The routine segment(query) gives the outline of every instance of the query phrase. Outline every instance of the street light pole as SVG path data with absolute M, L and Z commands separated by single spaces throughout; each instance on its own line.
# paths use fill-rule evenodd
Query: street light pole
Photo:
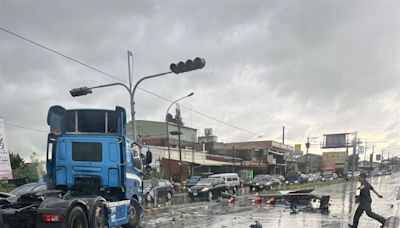
M 172 102 L 171 103 L 167 110 L 165 117 L 167 139 L 168 157 L 168 172 L 169 178 L 171 181 L 171 164 L 170 149 L 169 132 L 168 114 L 170 109 L 173 105 L 181 100 L 194 95 L 194 92 L 191 92 L 191 93 Z

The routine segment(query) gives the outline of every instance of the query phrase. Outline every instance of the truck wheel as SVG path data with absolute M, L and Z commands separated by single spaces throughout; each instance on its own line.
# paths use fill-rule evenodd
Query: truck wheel
M 132 198 L 130 203 L 129 214 L 129 220 L 128 224 L 123 225 L 124 228 L 134 228 L 138 227 L 140 220 L 140 206 L 138 202 L 135 198 Z
M 91 223 L 93 228 L 101 228 L 108 227 L 108 225 L 106 221 L 105 213 L 102 201 L 101 202 L 100 200 L 96 202 L 94 206 L 94 210 L 93 210 Z
M 70 211 L 68 219 L 68 227 L 71 228 L 88 228 L 88 223 L 86 217 L 86 215 L 82 208 L 80 206 L 76 206 Z

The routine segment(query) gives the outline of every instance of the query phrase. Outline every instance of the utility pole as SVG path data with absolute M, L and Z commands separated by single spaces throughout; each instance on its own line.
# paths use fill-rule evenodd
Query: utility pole
M 307 136 L 306 151 L 306 168 L 307 166 L 306 172 L 309 173 L 310 171 L 310 166 L 309 162 L 308 155 L 310 144 L 309 140 L 311 139 L 308 137 Z
M 232 162 L 233 160 L 232 172 L 235 172 L 235 166 L 234 168 L 235 164 L 235 148 L 236 147 L 232 146 L 232 155 L 233 159 Z
M 364 155 L 364 161 L 363 166 L 365 169 L 366 156 L 367 152 L 367 148 L 368 142 L 365 142 Z
M 191 96 L 195 94 L 192 92 L 187 95 L 176 100 L 172 102 L 171 103 L 167 110 L 165 117 L 166 129 L 167 144 L 168 152 L 168 168 L 169 180 L 172 181 L 171 174 L 171 159 L 170 146 L 169 133 L 170 135 L 169 128 L 169 123 L 168 118 L 169 110 L 174 104 L 183 99 Z M 194 158 L 193 159 L 194 161 Z
M 314 142 L 319 138 L 317 137 L 309 137 L 308 135 L 306 145 L 306 162 L 307 170 L 306 170 L 308 174 L 310 172 L 310 168 L 311 162 L 309 160 L 309 149 L 311 145 L 310 141 Z
M 372 147 L 372 152 L 370 156 L 371 156 L 370 159 L 370 173 L 372 170 L 373 161 L 374 149 L 374 144 Z
M 176 110 L 177 117 L 176 118 L 178 122 L 178 139 L 179 155 L 179 162 L 180 172 L 180 176 L 179 180 L 182 185 L 182 159 L 181 142 L 181 117 L 179 105 Z
M 384 169 L 383 168 L 383 151 L 384 151 L 382 148 L 381 153 L 381 159 L 380 170 Z
M 282 134 L 283 134 L 282 140 L 282 144 L 285 144 L 285 126 L 283 126 L 283 130 Z
M 358 141 L 357 134 L 357 132 L 354 132 L 353 145 L 353 154 L 352 169 L 352 179 L 354 182 L 354 176 L 356 164 L 356 153 Z

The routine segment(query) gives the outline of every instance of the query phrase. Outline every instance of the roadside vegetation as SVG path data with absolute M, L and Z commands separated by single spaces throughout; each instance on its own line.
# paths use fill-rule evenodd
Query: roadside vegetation
M 26 161 L 22 158 L 21 158 L 19 154 L 15 154 L 11 152 L 10 153 L 10 160 L 13 176 L 13 180 L 18 182 L 18 183 L 22 184 L 30 182 L 35 182 L 39 180 L 38 175 L 36 169 L 31 165 L 25 162 Z M 16 187 L 14 184 L 10 184 L 7 180 L 3 180 L 1 181 L 0 182 L 0 192 L 9 192 L 15 188 Z

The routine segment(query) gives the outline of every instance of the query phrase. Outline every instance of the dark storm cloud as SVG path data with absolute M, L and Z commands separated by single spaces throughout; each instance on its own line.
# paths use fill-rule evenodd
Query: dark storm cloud
M 281 138 L 281 126 L 288 126 L 287 139 L 292 142 L 302 142 L 308 133 L 318 135 L 332 131 L 359 131 L 368 134 L 368 128 L 379 129 L 378 136 L 393 138 L 397 130 L 389 130 L 385 134 L 385 128 L 397 123 L 399 116 L 391 107 L 398 107 L 395 97 L 400 87 L 399 71 L 400 33 L 399 2 L 319 1 L 115 1 L 75 1 L 63 2 L 43 1 L 1 1 L 0 6 L 0 21 L 2 26 L 107 72 L 123 80 L 127 80 L 127 70 L 126 50 L 132 50 L 134 54 L 134 79 L 150 74 L 167 71 L 170 63 L 198 56 L 206 58 L 206 67 L 201 71 L 149 80 L 142 83 L 141 87 L 172 100 L 193 91 L 196 95 L 182 103 L 204 113 L 270 139 Z M 72 99 L 68 92 L 71 88 L 109 83 L 116 80 L 105 76 L 11 36 L 1 31 L 0 36 L 0 107 L 0 115 L 8 121 L 41 129 L 47 129 L 45 121 L 47 109 L 52 105 L 59 104 L 69 108 L 84 107 L 114 108 L 117 104 L 129 108 L 127 93 L 120 88 L 110 88 L 94 91 L 93 95 Z M 253 134 L 238 130 L 183 109 L 185 123 L 191 123 L 202 132 L 204 127 L 215 127 L 214 131 L 222 139 L 237 141 L 253 138 Z M 139 90 L 136 95 L 137 118 L 163 120 L 168 103 L 161 99 Z M 17 129 L 7 126 L 11 147 L 26 155 L 32 153 L 27 148 L 44 149 L 44 143 L 39 142 L 40 134 Z

